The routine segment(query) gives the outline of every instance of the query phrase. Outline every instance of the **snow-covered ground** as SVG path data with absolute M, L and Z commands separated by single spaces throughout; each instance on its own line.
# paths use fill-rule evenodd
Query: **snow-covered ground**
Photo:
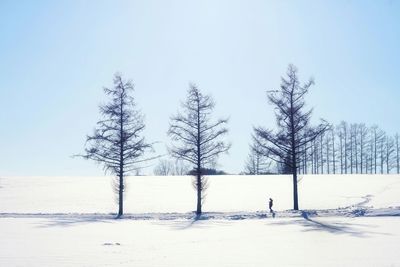
M 0 177 L 0 266 L 191 266 L 396 266 L 400 266 L 400 255 L 398 251 L 400 240 L 400 175 L 362 176 L 319 175 L 315 176 L 304 176 L 299 183 L 300 212 L 292 212 L 292 188 L 290 176 L 210 176 L 203 217 L 196 221 L 192 212 L 195 207 L 195 192 L 192 187 L 190 177 L 129 177 L 125 206 L 126 216 L 124 220 L 114 220 L 112 215 L 116 210 L 110 177 Z M 275 218 L 265 211 L 268 197 L 274 198 Z
M 115 195 L 112 189 L 112 177 L 0 177 L 0 213 L 108 213 L 117 211 Z M 400 175 L 316 175 L 300 176 L 299 189 L 299 201 L 301 209 L 333 209 L 346 207 L 360 203 L 377 208 L 400 207 Z M 291 176 L 213 176 L 209 177 L 209 185 L 203 211 L 218 212 L 254 211 L 266 210 L 269 196 L 274 199 L 274 209 L 279 211 L 292 209 L 292 183 Z M 196 206 L 196 196 L 192 184 L 192 178 L 187 176 L 173 177 L 143 176 L 139 177 L 128 177 L 125 209 L 125 213 L 164 213 L 171 212 L 186 213 L 194 210 Z
M 186 220 L 151 221 L 135 220 L 89 220 L 48 218 L 14 219 L 6 218 L 0 219 L 1 246 L 0 253 L 0 266 L 30 266 L 34 267 L 53 266 L 173 266 L 242 266 L 246 267 L 257 266 L 389 266 L 400 266 L 399 246 L 400 236 L 400 220 L 396 217 L 384 218 L 333 218 L 329 217 L 311 221 L 301 218 L 229 221 L 231 220 L 205 220 L 195 222 Z

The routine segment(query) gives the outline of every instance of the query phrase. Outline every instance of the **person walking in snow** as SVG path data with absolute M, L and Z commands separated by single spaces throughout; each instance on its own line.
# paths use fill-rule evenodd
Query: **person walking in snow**
M 270 213 L 273 213 L 272 207 L 273 205 L 273 199 L 271 198 L 269 198 L 269 207 Z

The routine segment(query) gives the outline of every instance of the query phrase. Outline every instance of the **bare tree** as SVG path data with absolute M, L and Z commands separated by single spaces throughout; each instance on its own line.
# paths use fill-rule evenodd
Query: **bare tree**
M 318 174 L 319 172 L 319 159 L 318 154 L 319 156 L 318 149 L 318 142 L 315 138 L 311 143 L 312 149 L 312 154 L 314 166 L 313 167 L 313 174 Z
M 349 125 L 347 122 L 343 121 L 334 128 L 332 126 L 329 131 L 335 131 L 330 134 L 325 134 L 323 138 L 316 139 L 313 143 L 310 155 L 313 173 L 323 172 L 321 165 L 326 163 L 328 174 L 332 168 L 335 174 L 336 161 L 340 166 L 340 174 L 349 172 L 353 174 L 374 173 L 391 173 L 394 168 L 400 172 L 400 165 L 398 153 L 398 140 L 399 136 L 390 137 L 382 130 L 377 126 L 368 127 L 363 123 L 354 123 Z M 322 153 L 321 146 L 321 142 L 324 147 L 325 154 Z M 338 139 L 338 147 L 336 151 L 336 136 Z M 321 162 L 321 157 L 325 158 Z
M 385 144 L 386 160 L 385 158 L 386 164 L 386 172 L 388 175 L 391 171 L 394 165 L 394 160 L 393 156 L 395 152 L 395 148 L 394 145 L 395 145 L 393 137 L 389 136 L 387 136 L 385 142 L 386 140 Z
M 298 198 L 297 179 L 298 159 L 302 152 L 301 149 L 313 141 L 328 128 L 327 124 L 323 123 L 314 128 L 309 126 L 312 110 L 304 111 L 305 105 L 304 98 L 314 81 L 310 80 L 302 86 L 298 79 L 296 66 L 289 65 L 287 72 L 287 78 L 282 78 L 281 87 L 279 91 L 273 92 L 268 95 L 269 102 L 274 105 L 278 128 L 276 132 L 260 127 L 254 129 L 256 135 L 260 141 L 260 145 L 263 149 L 268 157 L 289 167 L 293 176 L 293 198 L 294 210 L 299 210 Z
M 354 169 L 356 169 L 356 173 L 358 171 L 357 168 L 357 124 L 352 124 L 354 123 L 350 124 L 350 149 L 350 173 L 352 174 L 354 173 Z
M 315 139 L 312 143 L 311 141 L 308 147 L 309 147 L 308 151 L 309 149 L 309 156 L 311 163 L 309 164 L 311 164 L 310 168 L 311 166 L 311 174 L 315 174 L 315 152 L 314 154 L 315 150 Z
M 184 175 L 188 175 L 190 171 L 189 167 L 181 160 L 177 159 L 174 160 L 170 159 L 160 159 L 157 165 L 155 166 L 153 171 L 154 175 L 163 176 L 177 175 L 179 176 Z
M 339 138 L 339 144 L 340 162 L 340 166 L 341 172 L 339 173 L 343 174 L 344 172 L 344 142 L 344 134 L 342 129 L 344 128 L 343 126 L 345 123 L 343 120 L 340 125 L 336 127 L 336 132 Z
M 381 137 L 378 141 L 380 162 L 380 173 L 383 174 L 384 172 L 384 167 L 386 156 L 385 147 L 386 149 L 386 139 L 387 137 L 385 133 L 383 133 Z
M 257 175 L 266 174 L 271 172 L 270 169 L 271 163 L 272 163 L 267 156 L 263 154 L 262 149 L 263 148 L 259 146 L 260 142 L 255 140 L 256 136 L 254 136 L 253 139 L 253 143 L 250 147 L 250 151 L 245 165 L 245 173 L 251 175 Z
M 308 149 L 307 145 L 304 145 L 303 149 L 302 147 L 303 153 L 303 165 L 304 163 L 303 170 L 303 174 L 307 174 L 308 173 L 307 170 L 308 164 L 307 166 L 308 162 Z
M 174 169 L 174 163 L 169 160 L 164 159 L 160 159 L 158 163 L 155 167 L 153 171 L 155 175 L 162 176 L 164 176 L 173 175 Z
M 332 150 L 332 160 L 333 174 L 336 174 L 336 164 L 337 163 L 336 156 L 336 148 L 335 133 L 335 129 L 334 131 L 333 126 L 331 126 L 330 132 L 331 134 Z
M 372 158 L 371 158 L 373 151 L 373 143 L 372 134 L 370 128 L 371 127 L 366 127 L 366 131 L 364 151 L 364 158 L 365 164 L 364 162 L 365 172 L 366 174 L 370 173 L 371 175 L 372 171 Z
M 342 121 L 339 126 L 339 136 L 341 144 L 341 154 L 342 162 L 341 161 L 342 168 L 342 172 L 341 172 L 343 175 L 343 170 L 346 175 L 348 172 L 348 156 L 349 144 L 348 139 L 349 130 L 348 123 L 344 121 Z
M 178 159 L 176 159 L 174 165 L 174 170 L 173 174 L 176 175 L 180 176 L 184 175 L 188 175 L 190 171 L 190 169 L 188 165 L 183 161 Z
M 324 161 L 325 163 L 324 157 L 324 153 L 323 148 L 324 144 L 323 140 L 324 142 L 324 133 L 321 133 L 320 136 L 319 145 L 320 143 L 320 162 L 321 170 L 321 174 L 324 174 Z
M 396 166 L 397 174 L 400 174 L 400 152 L 399 139 L 399 135 L 400 134 L 396 133 L 395 138 L 395 142 L 396 158 Z
M 374 169 L 374 173 L 377 174 L 377 168 L 378 164 L 377 162 L 378 158 L 379 144 L 382 143 L 382 140 L 384 136 L 384 132 L 381 130 L 380 130 L 378 126 L 374 125 L 371 129 L 373 142 L 373 157 Z M 383 168 L 381 164 L 381 166 L 383 172 Z M 382 156 L 381 158 L 381 163 L 382 161 Z M 382 147 L 381 145 L 381 149 L 382 151 Z
M 367 143 L 368 129 L 364 123 L 362 123 L 358 125 L 359 142 L 360 156 L 360 173 L 363 174 L 364 166 L 365 165 L 367 164 L 367 155 L 366 151 L 367 147 Z
M 207 95 L 203 95 L 195 85 L 190 85 L 186 101 L 181 105 L 184 113 L 178 113 L 176 116 L 172 117 L 168 133 L 174 143 L 170 150 L 171 155 L 176 158 L 186 161 L 194 166 L 195 174 L 194 186 L 197 192 L 197 203 L 196 214 L 199 215 L 202 213 L 202 203 L 204 196 L 203 192 L 206 188 L 207 183 L 202 171 L 206 166 L 214 163 L 219 155 L 228 151 L 231 146 L 220 139 L 227 134 L 228 130 L 225 126 L 229 120 L 225 119 L 220 119 L 215 122 L 211 122 L 211 114 L 214 108 L 215 104 L 211 97 Z
M 114 183 L 116 192 L 118 197 L 118 212 L 117 219 L 123 215 L 123 204 L 125 184 L 125 176 L 131 172 L 139 169 L 141 163 L 149 159 L 143 158 L 145 152 L 152 148 L 151 144 L 146 143 L 141 134 L 145 127 L 141 113 L 136 109 L 136 105 L 131 94 L 135 89 L 131 81 L 124 81 L 120 75 L 116 74 L 114 78 L 114 85 L 112 89 L 104 88 L 104 92 L 110 99 L 108 103 L 100 106 L 100 112 L 103 118 L 98 122 L 93 134 L 87 137 L 85 152 L 82 156 L 86 159 L 93 160 L 103 165 L 105 171 L 118 176 Z
M 370 164 L 369 169 L 369 173 L 372 174 L 374 173 L 375 165 L 373 164 L 376 164 L 374 159 L 375 152 L 374 151 L 374 134 L 370 127 L 369 134 L 369 160 Z
M 299 149 L 303 152 L 302 153 L 300 156 L 299 163 L 300 161 L 299 172 L 299 173 L 306 174 L 307 174 L 307 170 L 308 150 L 306 145 Z
M 336 164 L 335 137 L 333 126 L 330 126 L 330 127 L 326 134 L 324 135 L 325 155 L 327 170 L 327 174 L 331 173 L 335 174 L 336 171 L 335 166 Z

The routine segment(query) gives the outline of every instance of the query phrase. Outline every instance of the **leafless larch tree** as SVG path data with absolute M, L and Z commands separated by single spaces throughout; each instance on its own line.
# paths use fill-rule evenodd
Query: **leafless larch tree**
M 142 114 L 136 109 L 136 105 L 134 99 L 131 95 L 134 89 L 132 82 L 128 81 L 124 81 L 120 75 L 116 74 L 114 78 L 114 86 L 111 88 L 104 88 L 104 92 L 109 98 L 109 102 L 100 106 L 100 112 L 102 116 L 102 120 L 98 121 L 95 129 L 93 135 L 87 137 L 85 152 L 82 156 L 86 159 L 94 160 L 103 166 L 105 171 L 117 176 L 114 185 L 118 200 L 118 212 L 117 219 L 123 215 L 123 205 L 125 186 L 125 176 L 131 172 L 137 170 L 143 162 L 149 160 L 149 158 L 143 158 L 144 154 L 147 150 L 151 150 L 151 144 L 146 143 L 144 138 L 141 135 L 145 127 Z
M 171 138 L 173 143 L 169 150 L 172 156 L 178 159 L 184 160 L 192 165 L 195 175 L 193 184 L 197 193 L 197 201 L 196 214 L 201 216 L 202 210 L 202 205 L 204 198 L 204 192 L 207 187 L 207 181 L 202 172 L 204 168 L 215 163 L 217 158 L 220 154 L 229 151 L 230 145 L 222 140 L 222 137 L 226 135 L 228 131 L 226 127 L 228 119 L 220 119 L 216 121 L 211 121 L 212 112 L 216 104 L 209 95 L 203 95 L 195 85 L 190 85 L 186 101 L 181 104 L 182 111 L 171 118 L 168 134 Z
M 293 198 L 294 210 L 299 210 L 297 182 L 298 183 L 297 175 L 300 157 L 303 153 L 302 149 L 304 149 L 329 128 L 328 124 L 324 122 L 315 127 L 310 127 L 310 121 L 312 110 L 305 111 L 305 104 L 304 97 L 308 92 L 310 87 L 315 83 L 311 80 L 301 86 L 297 74 L 297 70 L 295 66 L 289 65 L 287 72 L 287 77 L 282 78 L 280 90 L 269 93 L 268 97 L 269 101 L 275 108 L 275 113 L 277 121 L 277 131 L 266 129 L 261 127 L 255 128 L 255 135 L 259 137 L 258 139 L 265 152 L 270 158 L 287 166 L 293 175 Z

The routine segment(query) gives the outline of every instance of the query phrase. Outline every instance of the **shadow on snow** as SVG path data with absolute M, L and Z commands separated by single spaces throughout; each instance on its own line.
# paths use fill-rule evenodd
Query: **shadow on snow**
M 301 211 L 301 217 L 304 219 L 293 218 L 292 220 L 288 220 L 275 222 L 270 223 L 270 225 L 290 225 L 297 224 L 304 227 L 303 232 L 319 231 L 333 234 L 342 235 L 349 235 L 355 237 L 363 238 L 367 238 L 371 235 L 389 235 L 386 233 L 373 232 L 366 229 L 366 227 L 370 228 L 375 226 L 371 225 L 350 223 L 348 222 L 341 222 L 336 220 L 328 222 L 322 222 L 321 220 L 317 220 L 311 217 L 316 214 L 315 212 L 305 211 Z M 349 217 L 346 218 L 350 219 Z

